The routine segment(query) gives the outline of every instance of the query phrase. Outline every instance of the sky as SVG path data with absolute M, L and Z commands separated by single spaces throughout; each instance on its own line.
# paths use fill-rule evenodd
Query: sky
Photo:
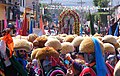
M 53 3 L 60 3 L 65 6 L 79 6 L 82 5 L 78 2 L 81 2 L 81 0 L 57 0 L 53 0 Z M 82 1 L 86 3 L 82 4 L 83 6 L 88 6 L 86 5 L 93 6 L 92 1 L 93 0 L 82 0 Z M 50 3 L 51 3 L 51 0 L 44 0 L 41 2 Z
M 83 1 L 81 2 L 85 2 L 81 5 L 84 6 L 95 6 L 93 4 L 93 0 L 52 0 L 54 4 L 55 3 L 60 3 L 65 6 L 81 6 L 80 2 Z M 112 0 L 113 2 L 113 6 L 120 4 L 120 0 Z M 47 4 L 51 3 L 51 0 L 42 0 L 43 4 L 44 3 L 49 3 Z M 41 0 L 40 0 L 40 1 L 41 1 Z

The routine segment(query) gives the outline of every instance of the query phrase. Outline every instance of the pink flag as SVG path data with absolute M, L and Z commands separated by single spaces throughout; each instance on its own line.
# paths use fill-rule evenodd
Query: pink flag
M 6 14 L 6 10 L 4 13 L 4 29 L 7 28 L 7 23 Z
M 20 33 L 20 28 L 18 20 L 18 17 L 16 17 L 16 31 L 17 29 L 16 34 L 19 35 Z
M 45 32 L 42 19 L 42 14 L 40 17 L 40 29 L 42 30 L 42 34 L 45 34 Z

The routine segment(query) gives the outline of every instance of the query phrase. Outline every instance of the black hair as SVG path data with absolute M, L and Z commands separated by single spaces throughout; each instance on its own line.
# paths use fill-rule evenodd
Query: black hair
M 7 28 L 14 29 L 15 28 L 13 24 L 8 24 Z

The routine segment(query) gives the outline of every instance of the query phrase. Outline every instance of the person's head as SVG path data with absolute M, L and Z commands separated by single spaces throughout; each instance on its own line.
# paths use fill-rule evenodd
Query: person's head
M 10 28 L 7 28 L 2 31 L 2 36 L 3 36 L 10 33 Z
M 4 29 L 2 32 L 2 36 L 5 36 L 6 32 Z
M 14 25 L 11 23 L 10 22 L 7 26 L 7 28 L 14 29 Z
M 29 53 L 31 52 L 32 48 L 33 48 L 31 43 L 24 39 L 15 39 L 14 42 L 14 54 L 18 57 L 26 59 L 27 58 Z
M 72 66 L 74 75 L 79 75 L 82 70 L 82 69 L 77 67 L 73 65 Z M 82 65 L 83 64 L 85 64 L 85 61 L 80 59 L 74 59 L 75 62 Z
M 77 54 L 77 58 L 84 60 L 84 53 L 80 53 L 80 52 Z
M 16 50 L 17 57 L 24 59 L 27 57 L 27 52 L 24 50 Z
M 44 71 L 48 72 L 52 67 L 51 63 L 52 65 L 52 62 L 48 59 L 45 60 L 44 59 L 42 63 Z

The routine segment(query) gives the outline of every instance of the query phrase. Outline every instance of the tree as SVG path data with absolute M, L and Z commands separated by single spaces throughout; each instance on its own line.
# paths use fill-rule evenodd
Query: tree
M 108 5 L 110 1 L 111 0 L 93 0 L 94 5 L 100 7 L 108 7 Z
M 98 6 L 98 4 L 99 0 L 93 0 L 94 5 L 97 6 Z

